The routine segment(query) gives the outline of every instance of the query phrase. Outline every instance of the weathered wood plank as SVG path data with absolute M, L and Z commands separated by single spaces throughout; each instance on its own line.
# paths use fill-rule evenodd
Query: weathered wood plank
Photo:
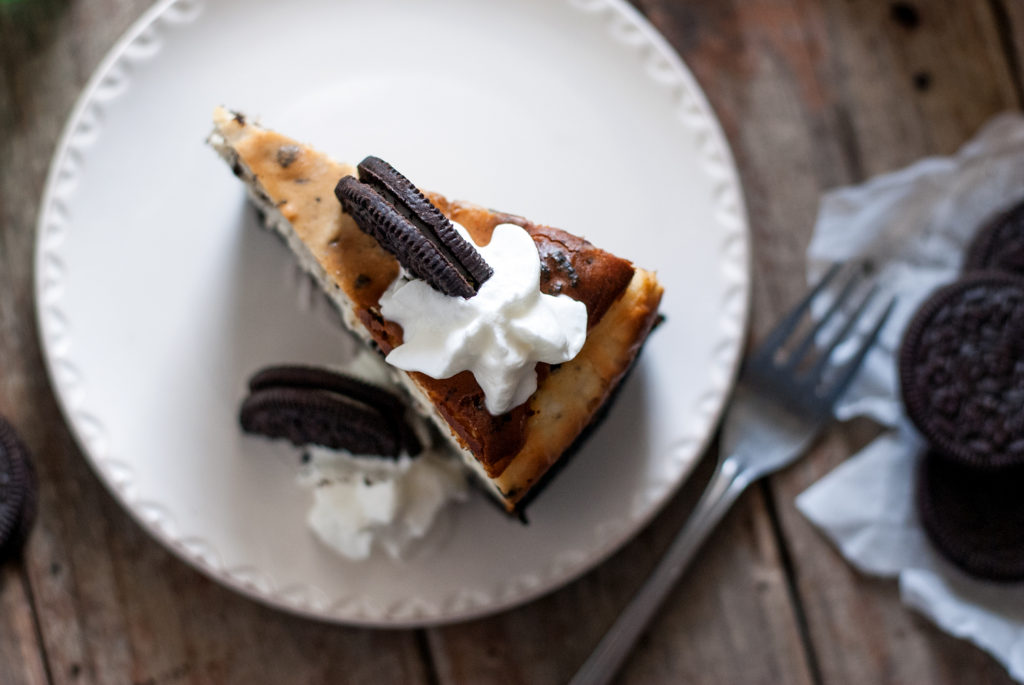
M 903 4 L 903 14 L 892 9 L 845 2 L 822 2 L 817 9 L 833 43 L 845 48 L 826 51 L 821 64 L 824 81 L 840 82 L 848 91 L 840 104 L 851 124 L 849 148 L 859 163 L 858 175 L 849 180 L 899 167 L 927 154 L 950 154 L 994 113 L 1017 106 L 1016 93 L 987 3 L 936 2 L 916 5 Z M 839 435 L 804 464 L 776 480 L 781 520 L 797 567 L 798 579 L 826 682 L 967 682 L 1010 682 L 1004 671 L 981 652 L 947 637 L 899 605 L 894 584 L 862 578 L 852 571 L 792 507 L 792 498 L 848 455 L 853 447 L 847 435 Z
M 1015 88 L 990 5 L 985 2 L 957 2 L 935 0 L 925 3 L 865 3 L 803 0 L 803 11 L 808 18 L 817 17 L 822 30 L 822 58 L 818 63 L 820 81 L 836 93 L 837 104 L 849 123 L 849 154 L 862 162 L 857 175 L 869 176 L 906 165 L 927 154 L 949 154 L 994 113 L 1017 106 Z
M 675 590 L 626 665 L 620 679 L 622 683 L 810 683 L 781 568 L 759 491 L 747 494 L 708 543 L 696 565 Z M 569 680 L 654 564 L 694 504 L 710 474 L 713 462 L 705 459 L 698 472 L 656 522 L 595 571 L 555 593 L 525 607 L 493 617 L 430 631 L 430 643 L 441 683 L 557 684 Z
M 986 3 L 896 3 L 796 2 L 705 3 L 643 3 L 699 77 L 724 123 L 743 173 L 754 235 L 755 282 L 754 329 L 759 331 L 803 291 L 804 250 L 822 190 L 911 162 L 922 155 L 951 152 L 992 113 L 1015 105 L 1014 90 Z M 1004 682 L 1007 677 L 993 661 L 970 646 L 945 636 L 899 604 L 894 583 L 862 578 L 847 565 L 791 506 L 793 497 L 851 453 L 864 440 L 841 432 L 789 473 L 775 480 L 774 489 L 815 653 L 824 682 L 961 682 L 972 677 Z
M 775 243 L 768 255 L 754 250 L 763 273 L 771 271 L 776 297 L 759 304 L 776 313 L 803 290 L 802 266 L 820 190 L 901 166 L 925 155 L 951 152 L 993 113 L 1016 106 L 1015 93 L 986 3 L 937 2 L 902 4 L 798 0 L 786 11 L 767 12 L 762 2 L 756 10 L 742 4 L 749 40 L 761 43 L 759 57 L 787 65 L 769 96 L 745 87 L 747 116 L 738 121 L 741 129 L 752 126 L 759 134 L 741 133 L 734 137 L 746 175 L 757 240 Z M 792 498 L 842 460 L 862 441 L 858 436 L 840 430 L 793 470 L 773 480 L 773 489 L 817 661 L 825 683 L 866 682 L 1006 682 L 1006 674 L 985 655 L 965 643 L 946 637 L 899 604 L 894 583 L 864 578 L 851 569 L 793 507 Z M 802 53 L 772 50 L 766 36 L 803 34 Z M 779 90 L 793 96 L 792 111 L 757 112 L 758 103 L 781 97 Z M 720 66 L 694 60 L 704 83 L 714 83 Z M 793 178 L 790 171 L 806 167 L 813 182 Z M 758 124 L 765 115 L 790 119 L 786 124 Z M 716 88 L 710 89 L 712 101 L 726 110 Z M 777 126 L 796 135 L 775 135 L 768 126 Z M 760 212 L 762 200 L 770 211 Z
M 834 185 L 846 177 L 840 144 L 823 136 L 834 117 L 817 82 L 806 39 L 801 35 L 799 9 L 786 2 L 673 2 L 650 0 L 635 3 L 679 50 L 705 88 L 732 143 L 744 179 L 754 235 L 754 329 L 762 332 L 786 303 L 775 285 L 778 272 L 800 272 L 806 235 L 792 226 L 810 224 L 822 182 L 821 169 L 834 169 L 823 181 Z M 693 573 L 685 577 L 623 671 L 622 682 L 806 682 L 812 678 L 805 655 L 800 654 L 798 622 L 789 603 L 781 565 L 765 525 L 768 515 L 758 492 L 744 499 L 699 559 Z M 501 677 L 511 682 L 556 682 L 569 676 L 601 636 L 603 630 L 650 569 L 664 543 L 679 526 L 689 508 L 678 500 L 647 532 L 597 571 L 561 592 L 519 612 L 466 625 L 431 632 L 431 643 L 443 682 L 491 681 Z M 553 622 L 565 636 L 560 656 L 549 654 L 550 632 L 528 633 L 521 625 Z M 494 648 L 483 658 L 473 649 L 481 633 Z M 779 195 L 776 179 L 785 178 L 786 190 Z M 793 216 L 792 207 L 799 207 L 805 216 Z M 697 482 L 685 489 L 692 498 Z M 816 103 L 809 113 L 804 102 Z
M 1016 0 L 991 0 L 994 15 L 1001 35 L 1003 39 L 1003 48 L 1007 55 L 1009 65 L 1013 73 L 1019 101 L 1024 104 L 1024 4 Z
M 828 12 L 807 2 L 668 3 L 651 0 L 637 4 L 658 25 L 695 71 L 722 120 L 744 176 L 754 235 L 755 273 L 754 330 L 763 331 L 803 289 L 804 252 L 821 190 L 906 163 L 931 151 L 950 151 L 950 128 L 965 120 L 977 124 L 1012 93 L 1000 53 L 981 43 L 969 43 L 977 62 L 937 79 L 927 68 L 935 45 L 908 39 L 917 24 L 888 26 L 899 13 L 886 5 L 873 7 L 846 3 Z M 804 594 L 832 585 L 831 575 L 846 579 L 849 592 L 835 608 L 836 595 L 811 598 L 810 632 L 826 681 L 865 682 L 884 677 L 893 660 L 903 658 L 902 650 L 887 646 L 909 641 L 916 650 L 894 680 L 942 668 L 938 650 L 948 650 L 950 640 L 932 640 L 936 631 L 908 626 L 918 620 L 898 603 L 893 585 L 857 577 L 813 531 L 804 531 L 818 547 L 813 553 L 829 556 L 832 566 L 801 586 Z M 863 637 L 861 643 L 832 640 L 838 633 L 820 634 L 823 613 L 847 615 L 859 609 L 860 592 L 874 588 L 882 590 L 848 628 Z M 955 643 L 956 661 L 968 664 L 960 673 L 991 668 L 990 660 L 963 643 Z M 986 20 L 987 15 L 973 6 L 942 21 L 934 30 L 945 42 L 966 11 L 968 24 Z M 653 632 L 652 641 L 664 636 L 660 625 L 686 621 L 693 609 L 690 603 L 683 609 L 671 604 Z M 440 657 L 441 674 L 480 676 L 466 663 Z M 678 648 L 667 660 L 673 673 L 687 673 L 693 656 Z M 974 82 L 974 91 L 950 113 L 943 109 L 964 80 Z M 805 522 L 792 523 L 791 493 L 785 493 L 785 530 Z M 467 645 L 475 632 L 468 629 L 463 637 L 450 630 L 443 639 Z M 511 657 L 489 661 L 490 668 L 523 668 Z M 643 648 L 623 676 L 639 677 Z M 877 75 L 895 60 L 902 69 L 882 80 Z M 573 616 L 574 606 L 567 600 L 568 606 L 549 609 L 553 615 Z M 870 150 L 857 143 L 869 130 L 875 139 Z M 810 467 L 818 478 L 826 470 L 819 456 Z M 879 616 L 897 629 L 875 629 Z M 743 587 L 732 578 L 717 579 L 728 587 Z M 920 119 L 935 120 L 931 126 L 921 128 Z M 711 634 L 722 617 L 712 617 Z M 832 463 L 850 453 L 849 445 Z M 747 605 L 747 624 L 755 614 Z M 797 561 L 798 574 L 803 570 L 802 555 Z M 729 544 L 748 543 L 733 536 Z M 601 592 L 587 588 L 586 597 Z M 839 68 L 824 58 L 839 60 Z M 518 633 L 511 625 L 503 633 Z
M 0 682 L 45 683 L 41 660 L 45 652 L 54 683 L 238 683 L 429 682 L 415 631 L 369 631 L 328 626 L 268 610 L 212 583 L 176 559 L 142 532 L 103 489 L 68 435 L 46 379 L 33 321 L 32 256 L 37 204 L 57 135 L 81 86 L 114 40 L 150 3 L 146 0 L 106 0 L 84 3 L 44 0 L 0 5 L 0 157 L 3 161 L 0 189 L 0 409 L 17 424 L 37 458 L 41 483 L 40 517 L 25 562 L 45 651 L 35 641 L 31 604 L 15 567 L 0 578 Z
M 0 413 L 12 421 L 17 429 L 21 429 L 20 417 L 13 411 L 13 395 L 25 381 L 11 357 L 15 350 L 21 351 L 31 346 L 25 322 L 18 313 L 26 299 L 23 270 L 18 264 L 27 261 L 24 247 L 31 244 L 32 232 L 7 230 L 15 219 L 15 211 L 4 198 L 8 188 L 15 192 L 19 191 L 13 163 L 0 165 L 0 241 Z M 42 643 L 38 632 L 23 563 L 20 559 L 0 566 L 0 683 L 41 685 L 48 682 Z M 13 105 L 14 84 L 9 69 L 0 70 L 0 143 L 0 159 L 7 159 L 18 123 Z M 6 49 L 0 47 L 4 68 L 13 57 Z M 3 16 L 5 8 L 0 7 L 0 22 L 7 18 Z
M 801 119 L 805 88 L 816 88 L 812 75 L 795 83 L 788 73 L 788 53 L 800 50 L 784 29 L 786 22 L 799 27 L 799 17 L 782 3 L 716 3 L 640 1 L 636 3 L 681 53 L 705 87 L 731 141 L 744 177 L 753 224 L 755 247 L 754 327 L 763 330 L 778 309 L 772 274 L 788 265 L 803 247 L 788 247 L 791 235 L 781 217 L 774 222 L 761 219 L 780 212 L 765 187 L 765 165 L 757 166 L 764 136 L 793 144 L 786 167 L 793 194 L 816 199 L 819 188 L 814 166 L 800 158 L 829 154 L 818 148 Z M 808 682 L 812 678 L 802 647 L 760 493 L 748 494 L 705 549 L 691 573 L 685 577 L 623 671 L 622 682 Z M 583 659 L 647 573 L 670 535 L 678 528 L 690 508 L 679 499 L 644 534 L 592 574 L 554 596 L 517 612 L 478 623 L 431 632 L 431 642 L 443 682 L 492 681 L 500 675 L 512 682 L 556 682 L 569 676 Z M 567 636 L 560 651 L 574 657 L 560 667 L 557 656 L 540 657 L 550 641 L 550 633 L 525 634 L 518 623 L 554 622 Z M 482 630 L 492 637 L 486 642 L 503 646 L 482 659 L 471 647 Z M 780 29 L 772 37 L 754 33 L 763 23 Z M 699 491 L 699 480 L 687 485 L 683 500 Z
M 14 682 L 46 682 L 40 653 L 35 650 L 28 592 L 32 590 L 54 682 L 429 682 L 432 675 L 419 658 L 416 633 L 349 630 L 312 623 L 267 610 L 218 587 L 171 557 L 137 528 L 102 489 L 67 436 L 44 376 L 32 322 L 31 257 L 36 203 L 54 142 L 78 89 L 112 41 L 149 3 L 142 0 L 23 0 L 0 5 L 0 316 L 0 410 L 16 421 L 40 461 L 43 507 L 25 568 L 29 587 L 5 570 L 0 578 L 0 681 L 10 660 L 28 654 Z M 923 154 L 951 151 L 991 113 L 1018 105 L 1020 74 L 1015 86 L 1004 48 L 1009 41 L 1020 51 L 1024 9 L 1012 0 L 965 3 L 948 0 L 908 3 L 918 20 L 893 4 L 830 0 L 636 0 L 692 66 L 722 119 L 745 180 L 755 240 L 754 330 L 761 333 L 802 289 L 803 253 L 821 190 L 908 163 Z M 623 682 L 812 682 L 762 490 L 742 499 L 672 597 L 623 673 Z M 894 584 L 858 576 L 792 508 L 792 497 L 848 455 L 860 436 L 839 430 L 799 466 L 773 482 L 772 492 L 824 682 L 1006 682 L 1002 669 L 980 652 L 939 632 L 899 604 Z M 500 616 L 428 632 L 430 645 L 441 682 L 561 682 L 580 663 L 648 570 L 688 511 L 701 483 L 697 478 L 650 528 L 596 572 L 536 603 Z M 1013 27 L 999 31 L 999 7 Z
M 140 529 L 102 488 L 76 450 L 50 448 L 48 458 L 41 461 L 46 485 L 43 514 L 27 560 L 54 682 L 217 683 L 336 682 L 428 682 L 414 631 L 370 631 L 329 626 L 269 610 L 217 585 L 177 560 Z
M 0 682 L 12 685 L 43 685 L 48 683 L 42 651 L 26 586 L 19 563 L 15 562 L 0 566 Z

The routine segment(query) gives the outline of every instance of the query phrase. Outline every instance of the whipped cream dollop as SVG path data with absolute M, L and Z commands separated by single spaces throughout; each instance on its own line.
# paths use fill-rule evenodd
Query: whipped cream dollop
M 424 419 L 407 412 L 406 420 L 426 449 L 415 457 L 404 453 L 397 458 L 372 455 L 356 455 L 344 450 L 308 444 L 304 449 L 303 465 L 297 476 L 298 484 L 312 491 L 312 501 L 307 514 L 307 524 L 319 540 L 330 549 L 352 560 L 366 560 L 378 547 L 393 559 L 401 560 L 439 524 L 449 503 L 465 501 L 468 497 L 466 475 L 460 458 L 443 444 L 433 444 L 434 438 Z M 352 359 L 336 370 L 388 390 L 397 391 L 387 365 L 377 352 L 364 348 Z M 291 452 L 295 448 L 289 444 L 286 448 Z
M 322 543 L 353 561 L 367 559 L 375 546 L 379 546 L 392 558 L 401 559 L 412 544 L 426 536 L 449 501 L 464 501 L 467 497 L 467 484 L 460 462 L 441 450 L 428 451 L 415 457 L 404 455 L 396 459 L 358 456 L 317 446 L 309 446 L 308 459 L 299 477 L 301 483 L 313 489 L 313 503 L 308 514 L 308 524 Z
M 537 388 L 536 363 L 560 364 L 573 359 L 583 346 L 586 336 L 587 312 L 584 304 L 565 295 L 552 296 L 540 292 L 540 259 L 535 243 L 526 230 L 514 224 L 502 224 L 495 227 L 490 243 L 477 249 L 493 270 L 493 275 L 481 285 L 477 294 L 468 299 L 443 295 L 423 280 L 399 277 L 380 298 L 383 317 L 402 325 L 405 341 L 389 353 L 385 361 L 403 370 L 420 372 L 437 379 L 447 378 L 465 370 L 471 371 L 484 392 L 486 409 L 493 415 L 501 414 L 525 402 Z M 453 221 L 454 226 L 466 240 L 473 242 L 464 227 Z

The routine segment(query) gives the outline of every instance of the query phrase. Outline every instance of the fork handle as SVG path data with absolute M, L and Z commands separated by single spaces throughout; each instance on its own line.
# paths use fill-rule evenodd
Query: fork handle
M 568 685 L 605 685 L 614 677 L 642 633 L 712 529 L 716 526 L 737 498 L 752 481 L 749 473 L 743 469 L 735 458 L 730 457 L 720 461 L 704 493 L 689 518 L 651 574 L 572 679 Z

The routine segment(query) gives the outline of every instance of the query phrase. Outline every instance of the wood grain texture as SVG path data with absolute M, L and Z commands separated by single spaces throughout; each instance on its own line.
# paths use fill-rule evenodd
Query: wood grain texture
M 32 256 L 37 205 L 53 147 L 77 93 L 110 45 L 151 4 L 146 0 L 0 0 L 0 412 L 14 422 L 35 454 L 42 482 L 40 518 L 23 563 L 0 568 L 0 683 L 24 683 L 559 683 L 581 663 L 678 529 L 710 473 L 711 459 L 649 528 L 591 574 L 536 602 L 494 617 L 427 631 L 370 631 L 322 625 L 266 609 L 221 588 L 173 557 L 136 526 L 93 476 L 65 428 L 44 371 L 33 319 Z M 834 0 L 633 0 L 691 66 L 722 121 L 743 177 L 754 242 L 753 332 L 760 336 L 804 289 L 804 255 L 821 191 L 905 165 L 924 155 L 952 152 L 993 113 L 1021 107 L 1024 5 L 1017 0 L 917 0 L 909 2 Z M 873 431 L 861 425 L 834 431 L 799 465 L 743 496 L 669 600 L 622 673 L 623 683 L 1008 683 L 1005 671 L 984 653 L 939 631 L 900 604 L 894 582 L 860 576 L 793 507 L 793 498 L 863 444 Z
M 994 17 L 1001 35 L 1004 49 L 1011 70 L 1019 101 L 1024 103 L 1024 4 L 1017 0 L 990 0 L 992 6 Z
M 821 59 L 817 62 L 821 81 L 835 89 L 847 131 L 840 131 L 853 174 L 847 182 L 898 168 L 926 155 L 952 153 L 994 114 L 1020 106 L 1000 40 L 996 20 L 986 3 L 939 2 L 903 5 L 916 9 L 916 21 L 902 20 L 892 5 L 827 0 L 801 3 L 808 24 L 821 27 Z M 812 456 L 774 481 L 782 527 L 796 570 L 798 584 L 825 682 L 929 683 L 1010 682 L 1007 674 L 986 655 L 963 644 L 957 644 L 899 603 L 895 583 L 865 578 L 853 571 L 793 507 L 792 498 L 852 453 L 856 438 L 841 430 Z
M 38 638 L 32 604 L 28 595 L 27 585 L 17 564 L 8 564 L 0 568 L 0 683 L 7 685 L 43 685 L 48 682 L 41 643 Z
M 692 571 L 683 578 L 625 666 L 619 681 L 626 683 L 811 683 L 777 550 L 759 490 L 747 493 L 712 537 Z M 697 499 L 714 463 L 706 459 L 690 482 L 653 525 L 595 571 L 560 591 L 526 607 L 494 617 L 430 631 L 430 642 L 441 683 L 555 684 L 569 679 L 646 576 Z
M 36 531 L 27 562 L 54 683 L 275 683 L 288 682 L 331 683 L 341 678 L 352 683 L 429 682 L 415 634 L 410 631 L 371 631 L 323 625 L 262 607 L 210 581 L 178 560 L 145 534 L 104 490 L 75 449 L 53 450 L 42 464 L 46 469 L 47 514 Z
M 706 90 L 729 138 L 742 173 L 754 234 L 754 329 L 763 332 L 783 306 L 775 286 L 777 272 L 799 273 L 802 269 L 805 236 L 787 225 L 795 220 L 805 226 L 810 222 L 820 187 L 816 158 L 839 159 L 840 150 L 807 129 L 801 102 L 819 99 L 812 69 L 806 69 L 803 80 L 794 81 L 788 64 L 805 49 L 787 27 L 801 24 L 795 8 L 785 2 L 636 2 L 682 55 Z M 806 657 L 793 652 L 798 636 L 797 618 L 789 605 L 784 572 L 767 530 L 767 513 L 758 492 L 744 498 L 678 589 L 621 674 L 623 682 L 691 682 L 695 683 L 806 682 L 812 678 Z M 588 577 L 530 611 L 547 612 L 557 624 L 571 627 L 574 642 L 564 647 L 565 656 L 548 655 L 548 661 L 565 658 L 567 665 L 537 663 L 524 657 L 543 652 L 551 640 L 547 631 L 525 635 L 511 615 L 488 620 L 486 625 L 460 626 L 433 632 L 431 641 L 443 682 L 497 682 L 497 674 L 515 674 L 510 682 L 560 682 L 572 674 L 571 664 L 579 665 L 646 574 L 671 534 L 679 528 L 686 507 L 676 502 L 642 537 Z M 487 642 L 508 645 L 482 660 L 474 650 L 476 635 L 486 627 L 496 636 Z M 780 177 L 769 154 L 780 145 L 787 145 L 785 188 L 772 182 Z M 808 217 L 796 220 L 786 206 L 800 206 Z M 761 528 L 739 523 L 757 521 Z
M 725 121 L 744 175 L 754 231 L 755 281 L 766 285 L 755 289 L 754 328 L 759 331 L 804 290 L 804 252 L 822 190 L 905 165 L 926 154 L 949 154 L 994 113 L 1017 106 L 1016 92 L 996 34 L 996 23 L 986 3 L 931 2 L 908 5 L 916 20 L 900 22 L 891 3 L 800 0 L 673 7 L 673 27 L 701 26 L 700 30 L 670 34 Z M 863 444 L 863 437 L 840 429 L 795 468 L 773 480 L 772 490 L 811 642 L 812 657 L 825 683 L 971 682 L 1009 682 L 1005 672 L 985 654 L 945 636 L 900 604 L 894 582 L 863 578 L 846 563 L 792 506 L 793 498 Z M 758 88 L 759 76 L 769 82 Z
M 0 579 L 0 683 L 47 683 L 41 662 L 45 653 L 52 683 L 213 683 L 333 683 L 430 682 L 415 631 L 368 631 L 327 626 L 263 608 L 205 579 L 148 538 L 103 489 L 69 436 L 47 382 L 33 321 L 32 256 L 37 205 L 56 138 L 82 85 L 115 39 L 150 5 L 142 0 L 72 2 L 44 1 L 0 5 L 0 107 L 2 176 L 0 180 L 0 353 L 0 411 L 16 424 L 36 457 L 41 479 L 41 513 L 22 568 L 5 568 Z M 33 608 L 39 622 L 40 646 L 32 619 Z

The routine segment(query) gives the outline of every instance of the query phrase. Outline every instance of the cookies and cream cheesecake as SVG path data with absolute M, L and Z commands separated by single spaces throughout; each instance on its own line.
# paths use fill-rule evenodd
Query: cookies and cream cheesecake
M 388 164 L 371 156 L 356 167 L 335 161 L 309 146 L 256 124 L 245 116 L 218 107 L 209 141 L 244 183 L 268 226 L 281 234 L 300 261 L 337 306 L 347 327 L 382 355 L 417 412 L 430 419 L 476 477 L 507 511 L 513 512 L 597 417 L 627 372 L 657 319 L 662 288 L 654 275 L 569 233 L 519 217 L 418 190 Z

